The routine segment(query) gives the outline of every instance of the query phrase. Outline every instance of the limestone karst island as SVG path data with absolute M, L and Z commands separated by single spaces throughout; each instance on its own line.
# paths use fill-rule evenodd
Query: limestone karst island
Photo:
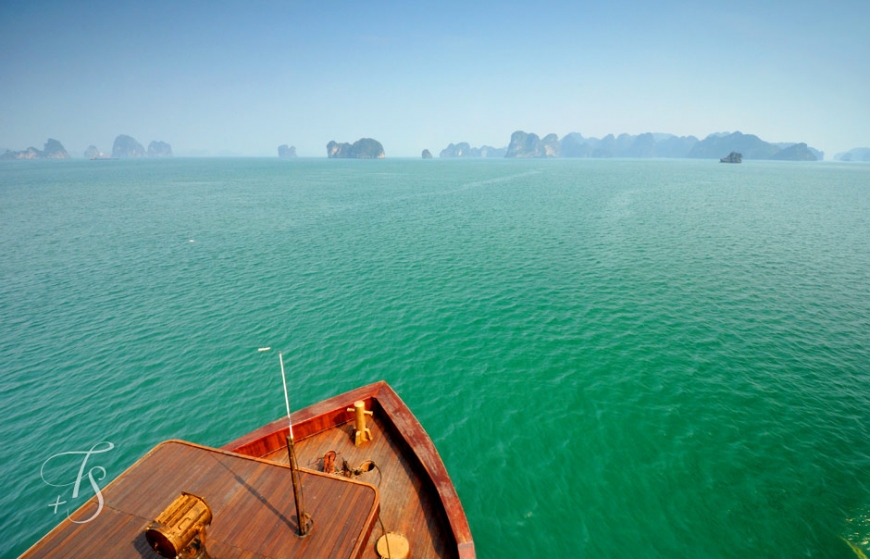
M 130 136 L 126 135 L 119 135 L 115 140 L 113 145 L 112 154 L 113 158 L 157 157 L 171 157 L 173 154 L 170 144 L 160 141 L 152 141 L 149 145 L 147 151 L 140 143 Z
M 64 148 L 60 142 L 54 139 L 48 139 L 44 146 L 43 151 L 33 147 L 30 147 L 25 150 L 17 151 L 8 150 L 0 156 L 0 159 L 7 160 L 44 159 L 69 159 L 70 155 Z
M 344 158 L 367 159 L 381 159 L 385 157 L 385 153 L 382 144 L 376 140 L 369 138 L 363 138 L 352 144 L 346 143 L 338 143 L 334 141 L 330 141 L 327 145 L 327 154 L 328 158 Z

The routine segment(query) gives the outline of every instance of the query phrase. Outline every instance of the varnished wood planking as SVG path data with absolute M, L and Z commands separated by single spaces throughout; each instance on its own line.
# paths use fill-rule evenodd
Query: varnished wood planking
M 381 498 L 381 518 L 386 529 L 405 535 L 410 540 L 413 557 L 421 559 L 458 557 L 455 541 L 440 502 L 432 497 L 435 492 L 422 467 L 416 460 L 408 460 L 415 455 L 408 452 L 407 443 L 397 435 L 396 430 L 387 419 L 379 404 L 374 404 L 375 416 L 368 422 L 374 440 L 359 447 L 354 446 L 354 425 L 350 422 L 301 438 L 295 426 L 297 456 L 302 467 L 321 469 L 323 456 L 330 450 L 337 452 L 336 466 L 341 469 L 345 459 L 353 469 L 366 460 L 372 460 L 379 468 L 362 475 L 357 479 L 378 486 Z M 376 559 L 375 544 L 383 532 L 379 524 L 375 529 L 371 539 L 363 549 L 363 558 Z M 263 457 L 284 464 L 289 461 L 285 446 L 271 451 Z
M 428 531 L 433 541 L 434 556 L 457 556 L 461 559 L 475 559 L 476 553 L 467 520 L 455 489 L 431 440 L 411 412 L 398 396 L 385 382 L 381 381 L 305 408 L 293 414 L 294 433 L 298 442 L 308 437 L 325 435 L 331 429 L 352 434 L 352 427 L 345 425 L 352 417 L 345 411 L 356 400 L 366 400 L 367 408 L 374 410 L 391 436 L 397 456 L 413 469 L 416 481 L 382 500 L 383 508 L 398 508 L 402 510 L 400 523 L 416 534 Z M 254 456 L 263 456 L 287 463 L 284 435 L 287 431 L 287 419 L 279 419 L 223 447 L 230 450 Z M 411 509 L 415 506 L 413 494 L 425 509 L 422 522 Z M 312 455 L 300 460 L 301 464 L 323 457 L 312 451 Z M 348 448 L 340 444 L 338 438 L 334 450 Z M 412 555 L 417 558 L 418 551 L 412 542 Z M 446 555 L 441 554 L 441 548 L 450 550 Z M 415 521 L 404 521 L 410 516 L 414 516 Z M 352 467 L 359 463 L 351 459 Z M 386 463 L 389 459 L 384 457 L 381 463 Z M 349 448 L 353 448 L 351 439 Z
M 456 543 L 459 555 L 463 559 L 474 559 L 476 555 L 467 519 L 452 482 L 434 445 L 428 435 L 406 405 L 392 389 L 385 385 L 378 395 L 378 403 L 385 411 L 401 440 L 415 457 L 426 472 L 426 479 L 432 482 L 438 499 L 442 505 Z
M 377 491 L 367 485 L 340 480 L 313 472 L 304 472 L 300 475 L 307 494 L 311 496 L 311 511 L 324 519 L 309 537 L 302 539 L 295 536 L 296 520 L 288 469 L 268 462 L 239 456 L 182 442 L 173 441 L 159 445 L 103 490 L 106 508 L 91 522 L 80 524 L 65 521 L 25 553 L 24 557 L 155 557 L 144 542 L 143 530 L 183 489 L 203 497 L 212 509 L 214 519 L 208 533 L 207 545 L 214 556 L 264 557 L 357 557 L 362 543 L 369 537 L 378 509 Z M 345 514 L 342 522 L 329 522 L 326 511 L 342 506 Z M 73 519 L 82 520 L 92 515 L 92 501 L 73 514 Z

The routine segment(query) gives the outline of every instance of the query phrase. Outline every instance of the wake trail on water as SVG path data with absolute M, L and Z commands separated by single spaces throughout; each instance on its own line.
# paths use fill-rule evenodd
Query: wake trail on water
M 408 199 L 434 197 L 437 196 L 447 196 L 485 186 L 507 183 L 520 178 L 540 174 L 540 170 L 531 170 L 522 173 L 518 173 L 505 176 L 467 182 L 452 188 L 448 188 L 443 190 L 434 190 L 401 196 L 389 199 L 389 201 L 399 201 Z

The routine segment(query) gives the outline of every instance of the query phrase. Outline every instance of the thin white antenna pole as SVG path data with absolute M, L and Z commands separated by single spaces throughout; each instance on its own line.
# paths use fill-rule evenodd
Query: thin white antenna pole
M 296 458 L 293 432 L 286 378 L 283 361 L 283 354 L 279 351 L 279 360 L 281 368 L 289 430 L 289 434 L 287 438 L 287 449 L 297 515 L 297 519 L 299 530 L 299 536 L 304 537 L 310 532 L 313 522 L 310 515 L 304 512 L 302 486 L 299 479 L 297 458 Z
M 292 441 L 294 439 L 293 432 L 291 416 L 288 393 L 284 368 L 282 352 L 279 352 L 279 359 L 281 368 L 282 380 L 284 389 L 285 401 L 286 406 L 289 429 L 289 436 Z

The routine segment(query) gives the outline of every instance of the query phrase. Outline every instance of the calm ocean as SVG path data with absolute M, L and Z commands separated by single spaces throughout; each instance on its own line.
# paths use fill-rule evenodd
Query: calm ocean
M 76 499 L 72 487 L 84 458 L 102 487 L 157 443 L 172 437 L 218 446 L 280 416 L 284 405 L 276 352 L 257 353 L 262 346 L 283 350 L 295 409 L 381 378 L 390 382 L 432 436 L 458 489 L 481 557 L 846 558 L 870 552 L 870 164 L 745 162 L 740 165 L 682 160 L 175 160 L 5 162 L 0 165 L 0 508 L 1 557 L 16 557 L 93 494 L 86 478 Z

